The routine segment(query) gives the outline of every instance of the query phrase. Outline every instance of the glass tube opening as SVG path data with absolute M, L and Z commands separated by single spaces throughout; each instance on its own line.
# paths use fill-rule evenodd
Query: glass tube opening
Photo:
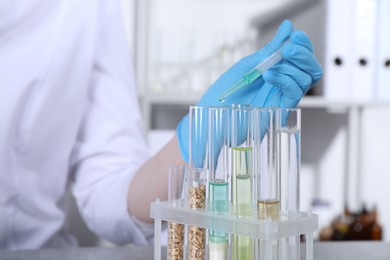
M 207 161 L 208 157 L 207 154 L 208 132 L 208 107 L 196 106 L 190 106 L 189 111 L 189 168 L 207 168 Z

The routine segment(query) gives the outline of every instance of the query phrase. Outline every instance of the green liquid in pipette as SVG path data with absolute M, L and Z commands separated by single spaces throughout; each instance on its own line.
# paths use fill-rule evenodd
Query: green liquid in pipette
M 262 75 L 261 74 L 258 70 L 253 70 L 249 72 L 243 76 L 243 80 L 245 81 L 246 85 L 247 85 L 253 82 Z
M 253 210 L 252 206 L 253 202 L 252 183 L 253 179 L 252 168 L 252 147 L 233 147 L 233 153 L 232 196 L 232 202 L 234 209 L 234 214 L 238 216 L 245 216 L 249 217 L 252 216 Z M 232 240 L 232 260 L 240 260 L 253 259 L 253 239 L 245 236 L 233 235 Z
M 239 81 L 224 93 L 220 96 L 219 101 L 220 103 L 224 103 L 227 97 L 228 96 L 239 89 L 250 84 L 255 81 L 255 80 L 261 76 L 261 73 L 257 70 L 253 69 L 242 77 Z
M 209 181 L 209 210 L 216 212 L 227 212 L 228 210 L 228 183 L 222 180 Z M 223 243 L 228 243 L 228 234 L 220 231 L 210 230 L 209 239 L 214 242 Z

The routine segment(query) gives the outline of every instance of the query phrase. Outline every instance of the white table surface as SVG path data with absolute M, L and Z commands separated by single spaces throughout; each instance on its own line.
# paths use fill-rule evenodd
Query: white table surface
M 107 260 L 153 260 L 153 251 L 152 247 L 127 246 L 119 248 L 84 248 L 62 249 L 50 249 L 28 250 L 12 251 L 4 250 L 0 250 L 0 260 L 56 260 Z M 314 260 L 390 260 L 390 243 L 384 242 L 318 242 L 314 244 Z M 166 249 L 161 250 L 165 260 Z M 304 252 L 302 252 L 301 259 L 304 259 Z

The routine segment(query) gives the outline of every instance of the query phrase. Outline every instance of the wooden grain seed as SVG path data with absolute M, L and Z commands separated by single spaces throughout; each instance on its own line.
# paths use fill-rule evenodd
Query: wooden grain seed
M 171 260 L 182 260 L 183 258 L 184 232 L 184 225 L 182 224 L 177 223 L 169 222 L 168 227 L 168 259 Z
M 191 226 L 188 229 L 188 240 L 189 260 L 203 260 L 205 257 L 205 250 L 206 230 L 203 228 Z M 206 198 L 206 192 L 205 185 L 201 185 L 197 187 L 192 187 L 189 189 L 188 202 L 189 207 L 194 209 L 201 208 L 205 208 Z
M 189 260 L 197 260 L 204 259 L 205 255 L 205 240 L 206 230 L 203 228 L 196 227 L 190 226 L 189 229 L 188 239 L 189 243 Z
M 205 185 L 202 185 L 198 187 L 191 187 L 189 190 L 189 207 L 192 208 L 204 208 L 206 199 L 205 201 L 206 194 L 205 189 Z

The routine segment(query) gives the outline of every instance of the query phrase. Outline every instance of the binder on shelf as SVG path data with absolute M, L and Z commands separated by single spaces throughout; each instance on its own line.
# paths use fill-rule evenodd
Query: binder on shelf
M 390 14 L 390 0 L 378 0 L 378 14 L 377 18 L 378 20 L 377 43 L 377 51 L 378 55 L 376 67 L 377 74 L 376 81 L 376 99 L 383 101 L 390 101 Z
M 354 7 L 352 8 L 354 11 L 354 18 L 353 16 L 354 23 L 352 31 L 353 48 L 352 73 L 352 77 L 350 76 L 352 87 L 353 88 L 351 94 L 352 99 L 362 101 L 371 101 L 375 99 L 376 71 L 376 50 L 377 46 L 376 42 L 377 28 L 377 0 L 355 0 Z
M 327 99 L 336 100 L 344 100 L 350 98 L 352 87 L 351 72 L 352 74 L 352 52 L 351 47 L 353 43 L 351 35 L 351 29 L 353 25 L 353 13 L 354 0 L 328 0 L 326 3 L 327 18 L 326 31 L 326 43 L 325 74 L 324 84 L 325 82 L 324 94 Z

